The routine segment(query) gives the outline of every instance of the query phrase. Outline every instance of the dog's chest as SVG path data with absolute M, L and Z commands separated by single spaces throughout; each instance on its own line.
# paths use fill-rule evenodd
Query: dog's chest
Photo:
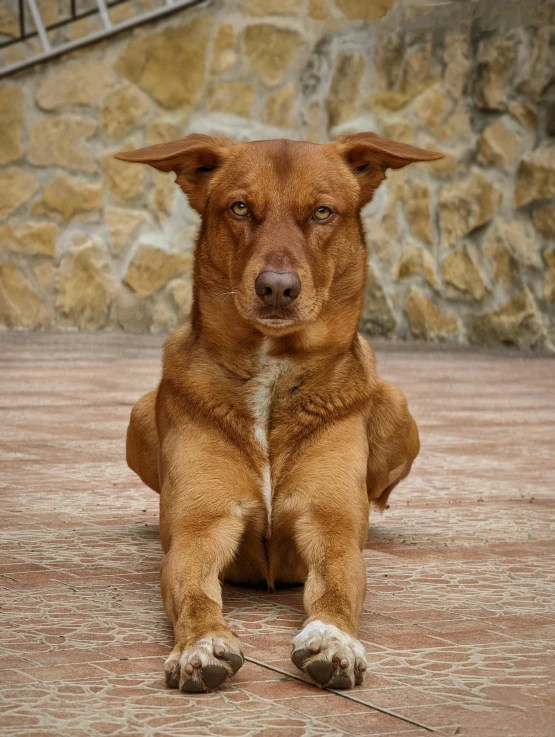
M 269 523 L 271 519 L 272 493 L 272 480 L 269 450 L 269 429 L 273 397 L 277 384 L 289 366 L 289 360 L 271 357 L 267 353 L 264 344 L 259 355 L 257 373 L 249 383 L 249 390 L 248 401 L 254 420 L 252 430 L 255 440 L 263 452 L 265 459 L 262 475 L 261 486 L 264 499 L 267 510 Z

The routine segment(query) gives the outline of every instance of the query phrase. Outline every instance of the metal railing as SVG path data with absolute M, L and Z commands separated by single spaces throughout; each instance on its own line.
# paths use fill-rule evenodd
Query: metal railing
M 78 0 L 67 0 L 68 11 L 65 17 L 46 26 L 36 0 L 17 0 L 18 33 L 12 34 L 4 41 L 0 35 L 0 55 L 7 48 L 36 38 L 40 39 L 40 50 L 12 63 L 0 63 L 0 77 L 6 76 L 15 72 L 88 44 L 96 42 L 125 30 L 164 16 L 189 6 L 207 2 L 207 0 L 160 0 L 163 4 L 153 10 L 147 11 L 135 9 L 129 0 L 91 0 L 89 9 L 82 10 L 78 9 Z M 87 33 L 75 40 L 56 42 L 52 40 L 53 32 L 92 16 L 97 16 L 101 23 L 101 29 Z M 134 16 L 114 23 L 111 19 L 109 10 L 125 4 L 133 8 Z

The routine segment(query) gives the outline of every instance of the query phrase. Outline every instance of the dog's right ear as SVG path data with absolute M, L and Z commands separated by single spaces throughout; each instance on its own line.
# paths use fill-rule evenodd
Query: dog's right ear
M 190 204 L 196 211 L 202 214 L 205 208 L 209 181 L 213 172 L 222 165 L 229 153 L 233 144 L 230 140 L 223 138 L 216 138 L 201 134 L 192 134 L 182 139 L 154 145 L 144 148 L 116 154 L 115 158 L 126 162 L 146 164 L 161 171 L 167 172 L 174 171 L 176 175 L 176 182 L 187 196 Z

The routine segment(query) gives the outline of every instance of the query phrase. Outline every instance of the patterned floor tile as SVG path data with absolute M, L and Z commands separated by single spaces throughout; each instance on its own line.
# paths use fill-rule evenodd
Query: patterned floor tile
M 289 658 L 290 640 L 303 622 L 302 588 L 269 593 L 224 586 L 225 613 L 251 659 L 222 692 L 193 698 L 165 689 L 160 667 L 171 646 L 172 634 L 159 597 L 158 497 L 143 486 L 124 464 L 124 435 L 130 407 L 139 395 L 155 385 L 160 369 L 161 338 L 141 335 L 0 334 L 0 541 L 2 556 L 0 563 L 0 732 L 7 737 L 61 737 L 223 735 L 242 737 L 342 737 L 346 735 L 388 735 L 420 737 L 430 733 L 411 722 L 465 737 L 550 737 L 554 733 L 555 553 L 555 436 L 552 431 L 555 379 L 553 360 L 503 353 L 432 350 L 406 346 L 377 346 L 379 373 L 403 387 L 421 430 L 422 452 L 410 477 L 391 497 L 391 506 L 382 517 L 374 514 L 366 551 L 368 590 L 360 633 L 368 651 L 369 669 L 364 685 L 347 698 L 301 683 Z

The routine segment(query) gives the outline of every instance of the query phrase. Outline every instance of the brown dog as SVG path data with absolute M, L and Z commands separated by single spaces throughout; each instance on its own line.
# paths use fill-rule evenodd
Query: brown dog
M 240 644 L 222 617 L 221 581 L 268 585 L 305 583 L 304 602 L 308 616 L 303 630 L 293 639 L 292 661 L 317 685 L 344 689 L 361 683 L 366 666 L 364 650 L 356 636 L 366 589 L 366 571 L 361 552 L 367 539 L 370 501 L 383 508 L 392 489 L 408 474 L 419 449 L 418 431 L 401 391 L 376 377 L 372 349 L 357 332 L 363 297 L 367 257 L 360 212 L 384 178 L 386 169 L 441 158 L 439 154 L 367 134 L 347 136 L 325 145 L 276 140 L 234 145 L 228 140 L 196 135 L 116 156 L 121 160 L 146 164 L 177 175 L 176 181 L 203 219 L 195 252 L 192 321 L 175 331 L 166 344 L 162 379 L 157 390 L 143 397 L 133 408 L 127 439 L 127 462 L 145 483 L 160 494 L 160 534 L 165 555 L 161 569 L 161 589 L 165 610 L 174 627 L 175 646 L 165 665 L 168 685 L 193 693 L 215 689 L 243 665 Z

